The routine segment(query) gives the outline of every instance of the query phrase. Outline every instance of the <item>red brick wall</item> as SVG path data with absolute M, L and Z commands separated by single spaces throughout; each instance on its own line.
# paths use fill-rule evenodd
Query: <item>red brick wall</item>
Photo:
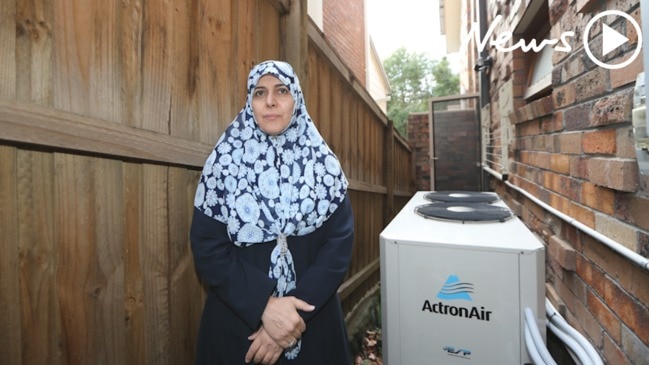
M 551 206 L 645 257 L 649 256 L 649 177 L 639 174 L 635 158 L 631 123 L 632 97 L 635 77 L 642 70 L 641 57 L 628 67 L 618 70 L 604 69 L 589 61 L 583 49 L 581 36 L 588 21 L 601 11 L 615 9 L 629 13 L 640 23 L 640 0 L 601 1 L 591 0 L 578 1 L 550 0 L 549 16 L 553 37 L 571 29 L 577 34 L 570 54 L 555 52 L 553 62 L 552 95 L 533 102 L 526 102 L 522 97 L 529 64 L 523 63 L 520 51 L 503 54 L 490 50 L 495 63 L 490 75 L 490 99 L 492 114 L 498 109 L 499 88 L 513 78 L 514 90 L 514 112 L 510 115 L 513 137 L 509 150 L 510 182 L 524 189 Z M 607 364 L 647 364 L 649 357 L 649 272 L 563 221 L 497 180 L 492 178 L 494 189 L 514 207 L 524 221 L 547 245 L 547 294 L 564 312 L 569 323 L 590 340 Z M 490 19 L 499 14 L 511 15 L 494 33 L 514 29 L 524 9 L 498 8 L 500 2 L 488 2 Z M 629 32 L 630 43 L 637 42 L 637 36 Z M 501 120 L 498 116 L 492 115 L 492 120 Z
M 418 113 L 408 115 L 408 141 L 412 149 L 415 161 L 415 187 L 417 191 L 424 191 L 431 190 L 431 167 L 429 162 L 430 150 L 429 125 L 428 113 Z
M 327 0 L 323 2 L 323 33 L 338 54 L 351 70 L 353 74 L 361 85 L 366 86 L 366 75 L 365 18 L 364 0 Z

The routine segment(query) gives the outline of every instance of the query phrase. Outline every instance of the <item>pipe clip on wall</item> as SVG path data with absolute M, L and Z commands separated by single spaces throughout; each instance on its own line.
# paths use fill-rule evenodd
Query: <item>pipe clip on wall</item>
M 637 76 L 635 89 L 634 90 L 634 101 L 632 115 L 632 120 L 636 153 L 639 171 L 643 175 L 649 175 L 649 125 L 647 122 L 647 113 L 645 80 L 644 71 Z

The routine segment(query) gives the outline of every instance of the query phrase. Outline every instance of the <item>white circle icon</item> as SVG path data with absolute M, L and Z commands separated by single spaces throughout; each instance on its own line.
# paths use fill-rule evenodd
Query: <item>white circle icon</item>
M 598 14 L 590 20 L 586 26 L 584 33 L 583 40 L 584 49 L 590 59 L 596 64 L 601 67 L 609 69 L 619 69 L 625 67 L 634 61 L 641 52 L 642 44 L 642 33 L 639 25 L 629 14 L 616 10 L 607 10 Z M 596 21 L 603 17 L 608 15 L 619 16 L 623 17 L 631 23 L 635 29 L 638 36 L 637 47 L 631 56 L 623 62 L 616 64 L 606 64 L 595 57 L 589 47 L 589 32 Z M 602 22 L 602 57 L 627 42 L 629 39 Z

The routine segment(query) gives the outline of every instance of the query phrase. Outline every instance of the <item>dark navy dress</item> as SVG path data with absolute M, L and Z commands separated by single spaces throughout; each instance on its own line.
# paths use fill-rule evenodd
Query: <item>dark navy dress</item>
M 228 237 L 226 225 L 207 216 L 195 208 L 191 231 L 191 240 L 196 270 L 208 289 L 197 343 L 196 364 L 225 365 L 245 364 L 244 357 L 251 343 L 247 338 L 261 326 L 261 317 L 267 302 L 275 286 L 275 280 L 268 278 L 270 255 L 277 242 L 260 243 L 246 248 L 236 247 Z M 352 362 L 340 301 L 336 293 L 346 274 L 352 253 L 354 223 L 350 200 L 348 196 L 327 221 L 313 233 L 303 236 L 288 236 L 288 243 L 294 262 L 297 278 L 297 288 L 288 294 L 316 306 L 313 312 L 300 312 L 306 324 L 306 330 L 303 334 L 300 353 L 295 360 L 290 361 L 281 354 L 278 364 L 338 365 L 348 365 Z

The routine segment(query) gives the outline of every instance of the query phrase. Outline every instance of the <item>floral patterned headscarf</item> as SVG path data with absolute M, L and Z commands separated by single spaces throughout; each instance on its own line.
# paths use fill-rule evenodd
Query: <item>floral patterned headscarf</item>
M 279 61 L 267 61 L 255 66 L 249 74 L 247 86 L 248 94 L 245 106 L 220 138 L 205 164 L 195 197 L 195 207 L 208 216 L 227 225 L 228 234 L 235 245 L 244 247 L 263 242 L 278 240 L 269 260 L 269 277 L 277 279 L 276 296 L 282 296 L 294 288 L 296 281 L 292 258 L 288 249 L 286 237 L 307 235 L 320 227 L 333 213 L 345 198 L 348 183 L 337 158 L 321 137 L 307 111 L 298 78 L 290 65 Z M 251 104 L 254 90 L 259 79 L 265 75 L 273 75 L 288 87 L 295 102 L 291 121 L 287 129 L 277 136 L 268 135 L 260 129 L 255 120 Z M 299 351 L 299 342 L 293 350 L 295 357 Z

